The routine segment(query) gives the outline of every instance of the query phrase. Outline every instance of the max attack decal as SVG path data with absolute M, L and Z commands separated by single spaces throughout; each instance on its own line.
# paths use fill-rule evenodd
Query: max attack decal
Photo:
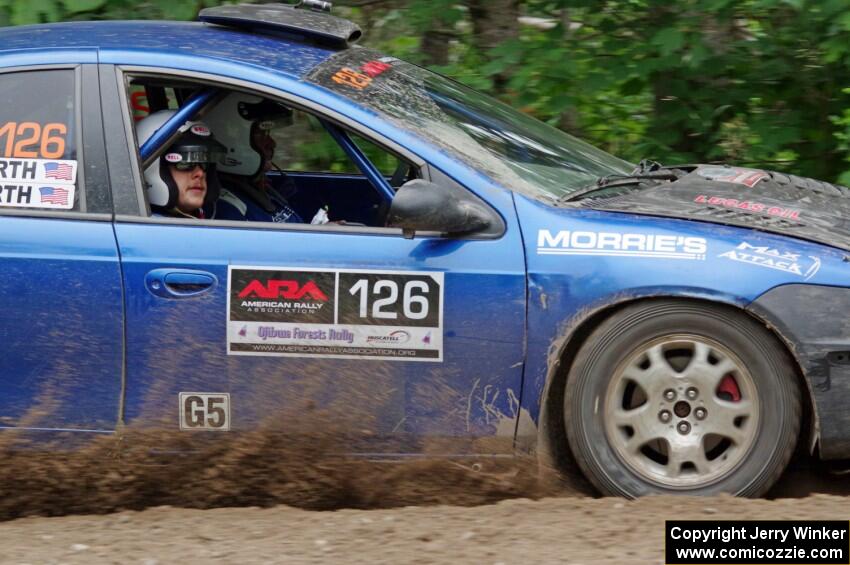
M 417 272 L 396 272 L 277 269 L 232 266 L 228 271 L 228 355 L 247 355 L 385 359 L 392 360 L 442 361 L 443 273 Z
M 764 171 L 759 170 L 734 167 L 700 167 L 695 171 L 698 175 L 708 179 L 718 181 L 744 185 L 751 188 L 764 179 L 769 178 L 769 174 Z
M 705 238 L 664 234 L 644 234 L 561 230 L 554 234 L 548 230 L 542 229 L 538 231 L 537 253 L 541 255 L 586 255 L 655 258 L 695 260 L 704 260 L 707 249 L 707 243 Z
M 756 246 L 743 241 L 733 250 L 723 253 L 719 257 L 731 260 L 790 273 L 801 277 L 805 280 L 809 280 L 816 275 L 821 266 L 821 261 L 818 257 L 810 256 L 803 258 L 801 254 L 792 253 L 767 246 Z
M 698 203 L 735 209 L 795 220 L 799 219 L 800 211 L 793 209 L 767 205 L 759 202 L 714 196 L 698 195 L 693 202 Z

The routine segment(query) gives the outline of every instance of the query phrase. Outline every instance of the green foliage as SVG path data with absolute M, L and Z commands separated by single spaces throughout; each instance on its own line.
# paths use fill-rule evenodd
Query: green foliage
M 417 63 L 439 60 L 434 69 L 479 89 L 494 93 L 510 104 L 632 161 L 647 157 L 667 163 L 721 161 L 780 169 L 850 184 L 850 2 L 843 0 L 521 0 L 521 14 L 537 20 L 500 22 L 516 32 L 487 53 L 476 49 L 475 33 L 484 33 L 472 18 L 490 3 L 453 0 L 338 0 L 337 14 L 357 20 L 365 31 L 364 43 Z M 200 8 L 222 2 L 218 0 L 0 0 L 0 23 L 19 24 L 75 19 L 192 19 Z M 428 46 L 425 38 L 438 38 Z
M 850 92 L 841 89 L 850 84 L 850 4 L 844 0 L 685 0 L 673 3 L 663 0 L 526 0 L 521 3 L 525 15 L 544 19 L 550 25 L 520 25 L 517 39 L 507 40 L 487 53 L 475 52 L 472 34 L 475 27 L 465 3 L 439 2 L 433 10 L 430 2 L 410 0 L 385 9 L 356 15 L 363 21 L 393 13 L 394 27 L 366 40 L 376 46 L 392 49 L 399 37 L 419 37 L 438 26 L 452 25 L 449 64 L 434 68 L 472 86 L 498 94 L 506 102 L 631 160 L 649 157 L 667 163 L 719 161 L 781 169 L 826 179 L 850 181 L 850 110 Z M 508 74 L 508 87 L 496 90 L 494 76 Z M 404 56 L 416 59 L 415 43 L 406 43 Z M 434 14 L 449 13 L 453 16 L 435 23 Z
M 0 23 L 15 25 L 56 22 L 66 20 L 93 19 L 166 19 L 187 20 L 195 18 L 199 9 L 207 5 L 227 3 L 220 1 L 205 2 L 198 0 L 150 0 L 141 2 L 128 0 L 0 0 Z

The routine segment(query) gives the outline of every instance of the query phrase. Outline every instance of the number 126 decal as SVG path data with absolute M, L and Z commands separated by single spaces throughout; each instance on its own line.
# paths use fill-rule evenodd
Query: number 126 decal
M 438 326 L 441 285 L 428 275 L 418 275 L 408 274 L 402 275 L 351 273 L 340 273 L 340 284 L 339 309 L 341 323 L 367 323 L 373 325 Z
M 22 158 L 35 158 L 58 159 L 65 155 L 66 145 L 67 125 L 60 123 L 48 123 L 43 125 L 37 122 L 28 122 L 10 122 L 0 125 L 0 140 L 5 140 L 5 143 L 0 143 L 5 157 Z
M 442 361 L 443 341 L 443 272 L 419 272 L 270 268 L 230 266 L 228 281 L 228 353 L 234 355 L 250 355 L 381 359 L 419 361 Z

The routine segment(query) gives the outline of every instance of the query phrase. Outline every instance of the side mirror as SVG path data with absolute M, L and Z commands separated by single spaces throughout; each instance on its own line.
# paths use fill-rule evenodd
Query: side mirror
M 491 221 L 491 215 L 482 205 L 470 198 L 461 190 L 454 187 L 437 184 L 420 179 L 416 179 L 406 183 L 399 188 L 391 204 L 387 219 L 387 226 L 401 228 L 407 237 L 412 237 L 416 231 L 436 231 L 449 234 L 462 234 L 475 232 L 487 228 Z

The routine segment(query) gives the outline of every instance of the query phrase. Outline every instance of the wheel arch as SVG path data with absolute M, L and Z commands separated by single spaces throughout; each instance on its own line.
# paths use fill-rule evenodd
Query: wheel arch
M 776 338 L 790 358 L 794 360 L 794 369 L 802 396 L 803 416 L 799 438 L 806 438 L 806 447 L 811 452 L 815 451 L 819 437 L 817 411 L 810 382 L 805 377 L 802 364 L 791 341 L 766 319 L 741 304 L 723 297 L 690 296 L 654 294 L 650 296 L 625 297 L 588 310 L 575 317 L 550 352 L 546 381 L 540 400 L 541 411 L 537 437 L 537 449 L 541 462 L 551 468 L 572 475 L 580 476 L 581 472 L 575 463 L 567 441 L 563 410 L 563 397 L 570 370 L 578 352 L 596 328 L 604 321 L 623 309 L 638 303 L 675 300 L 727 308 L 758 322 L 772 335 Z

